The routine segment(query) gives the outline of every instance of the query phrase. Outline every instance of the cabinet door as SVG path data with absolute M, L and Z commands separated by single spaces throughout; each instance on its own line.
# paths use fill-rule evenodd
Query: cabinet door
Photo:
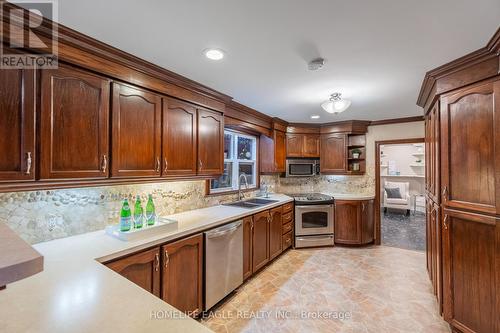
M 40 179 L 91 178 L 107 178 L 109 173 L 109 106 L 110 80 L 69 67 L 61 67 L 58 69 L 41 71 L 41 111 L 40 134 Z
M 426 204 L 426 261 L 428 274 L 430 279 L 432 280 L 433 276 L 432 257 L 432 226 L 431 221 L 433 205 L 431 200 L 427 197 Z
M 163 267 L 162 274 L 162 299 L 179 310 L 194 316 L 202 310 L 202 285 L 203 263 L 203 235 L 201 234 L 195 236 L 162 246 L 162 250 L 163 258 L 162 263 Z
M 252 274 L 252 251 L 253 229 L 253 220 L 251 216 L 243 218 L 243 275 L 244 279 L 249 278 Z
M 320 139 L 319 135 L 309 134 L 304 136 L 303 145 L 303 157 L 312 157 L 319 158 L 320 156 Z
M 336 243 L 349 244 L 360 244 L 362 240 L 361 212 L 360 201 L 335 200 L 335 222 L 334 235 Z
M 285 133 L 280 131 L 275 130 L 274 133 L 274 143 L 275 147 L 274 152 L 275 172 L 285 172 L 286 148 L 285 137 Z
M 196 175 L 197 165 L 197 117 L 196 108 L 191 104 L 173 99 L 168 98 L 163 100 L 163 176 L 191 176 Z
M 361 201 L 362 231 L 362 243 L 365 244 L 372 242 L 374 239 L 374 200 L 367 200 Z
M 224 131 L 223 116 L 219 113 L 200 109 L 198 112 L 198 162 L 198 175 L 205 175 L 209 176 L 222 174 L 224 169 L 224 139 L 223 141 Z
M 252 269 L 254 273 L 261 268 L 267 264 L 269 260 L 269 211 L 264 211 L 253 216 L 254 227 L 253 232 L 253 241 L 252 239 L 253 247 L 253 269 Z
M 346 135 L 342 134 L 322 134 L 321 137 L 321 156 L 320 165 L 322 173 L 341 173 L 347 171 L 347 156 Z
M 438 304 L 440 308 L 440 314 L 442 310 L 442 231 L 441 227 L 440 206 L 433 202 L 432 202 L 430 206 L 430 220 L 432 251 L 431 263 L 432 267 L 432 278 L 431 278 L 435 295 L 437 296 Z
M 157 95 L 135 87 L 113 83 L 112 138 L 112 177 L 152 177 L 160 175 L 161 164 L 160 160 L 161 152 L 161 97 Z
M 0 70 L 0 156 L 0 181 L 26 181 L 35 179 L 35 77 L 35 71 L 31 70 Z
M 282 208 L 281 206 L 270 210 L 269 235 L 269 250 L 270 254 L 269 256 L 271 260 L 278 256 L 282 251 Z
M 286 156 L 289 157 L 303 157 L 303 149 L 304 135 L 300 134 L 286 134 Z
M 499 306 L 498 297 L 500 283 L 500 250 L 500 218 L 478 214 L 461 212 L 445 208 L 443 214 L 443 245 L 444 317 L 457 331 L 466 332 L 498 332 L 500 328 Z
M 443 137 L 442 142 L 442 201 L 445 206 L 473 210 L 483 213 L 500 214 L 500 143 L 499 137 L 500 121 L 500 115 L 495 113 L 500 106 L 500 81 L 483 84 L 462 90 L 457 93 L 443 98 L 441 110 L 442 130 Z
M 156 248 L 149 250 L 128 256 L 128 257 L 107 263 L 106 266 L 146 290 L 158 297 L 160 296 L 160 257 L 159 248 Z
M 426 157 L 426 170 L 428 179 L 426 179 L 428 192 L 431 199 L 435 202 L 439 202 L 440 198 L 440 124 L 439 103 L 436 103 L 429 113 L 428 116 L 428 120 L 426 124 L 426 140 L 427 144 Z

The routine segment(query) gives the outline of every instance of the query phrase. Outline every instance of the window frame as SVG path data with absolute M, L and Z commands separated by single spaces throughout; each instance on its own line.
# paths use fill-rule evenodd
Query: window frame
M 230 133 L 232 138 L 231 144 L 232 146 L 230 158 L 224 158 L 224 168 L 227 163 L 232 163 L 232 186 L 218 189 L 212 189 L 211 184 L 213 179 L 207 180 L 206 185 L 206 195 L 217 195 L 234 193 L 238 192 L 239 166 L 246 163 L 254 165 L 252 178 L 254 179 L 253 184 L 249 184 L 248 189 L 243 185 L 242 187 L 242 191 L 254 191 L 260 188 L 259 140 L 259 136 L 252 134 L 239 131 L 233 129 L 225 128 L 224 131 L 224 135 Z M 238 159 L 237 153 L 238 149 L 238 138 L 240 137 L 254 140 L 255 144 L 252 150 L 253 159 L 249 160 L 245 159 Z

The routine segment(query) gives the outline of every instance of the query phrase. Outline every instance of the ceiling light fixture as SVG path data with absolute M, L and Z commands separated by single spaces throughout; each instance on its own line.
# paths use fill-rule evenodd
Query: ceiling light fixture
M 205 49 L 203 52 L 206 57 L 211 60 L 220 60 L 224 58 L 225 53 L 223 50 L 219 49 L 215 49 L 209 48 L 210 49 Z
M 321 104 L 321 106 L 326 112 L 335 114 L 340 113 L 344 111 L 351 105 L 351 101 L 346 99 L 342 99 L 341 97 L 341 93 L 333 93 L 330 97 L 330 99 Z
M 318 115 L 311 115 L 310 118 L 313 119 L 318 119 L 321 117 Z

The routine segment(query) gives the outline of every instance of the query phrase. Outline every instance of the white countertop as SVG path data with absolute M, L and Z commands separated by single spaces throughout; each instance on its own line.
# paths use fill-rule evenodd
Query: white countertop
M 168 332 L 212 332 L 192 318 L 177 318 L 151 319 L 152 312 L 179 316 L 181 312 L 99 263 L 192 234 L 265 210 L 281 205 L 294 199 L 284 195 L 274 194 L 269 199 L 280 200 L 274 204 L 255 209 L 221 206 L 215 206 L 167 216 L 178 221 L 178 230 L 140 240 L 125 242 L 111 237 L 100 231 L 59 239 L 34 245 L 34 248 L 44 256 L 45 264 L 44 271 L 31 277 L 8 285 L 7 289 L 0 291 L 0 331 L 5 332 Z

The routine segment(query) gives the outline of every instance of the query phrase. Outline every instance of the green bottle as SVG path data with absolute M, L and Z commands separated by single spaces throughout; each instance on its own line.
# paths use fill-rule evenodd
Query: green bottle
M 155 207 L 153 201 L 152 195 L 150 194 L 149 193 L 148 200 L 146 207 L 146 213 L 147 225 L 154 225 L 155 223 L 156 216 L 155 213 Z
M 142 228 L 144 221 L 144 214 L 143 209 L 141 203 L 140 197 L 141 196 L 137 195 L 134 210 L 134 227 L 138 229 L 141 228 Z
M 130 207 L 127 199 L 124 199 L 120 215 L 120 220 L 119 227 L 121 232 L 129 231 L 131 228 L 131 224 L 132 220 Z

